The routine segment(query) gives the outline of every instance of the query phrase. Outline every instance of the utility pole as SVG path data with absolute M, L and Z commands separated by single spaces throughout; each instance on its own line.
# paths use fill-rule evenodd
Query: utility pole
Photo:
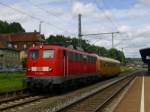
M 90 34 L 85 34 L 81 36 L 89 36 L 98 35 L 111 34 L 112 38 L 112 48 L 114 48 L 114 34 L 119 33 L 121 32 L 110 32 L 106 33 L 102 33 Z
M 79 43 L 78 42 L 80 48 L 81 46 L 82 34 L 81 19 L 81 14 L 79 14 L 78 17 L 78 31 Z
M 41 29 L 43 21 L 40 21 L 39 28 L 39 33 L 41 33 Z
M 110 34 L 112 35 L 112 48 L 114 48 L 114 34 L 119 33 L 121 32 L 113 32 L 103 33 L 89 34 L 82 34 L 82 26 L 81 21 L 82 23 L 81 18 L 81 16 L 83 15 L 79 14 L 78 15 L 78 34 L 79 40 L 78 44 L 80 48 L 82 45 L 81 44 L 82 36 L 86 36 L 95 35 Z
M 112 32 L 112 48 L 114 48 L 114 32 Z

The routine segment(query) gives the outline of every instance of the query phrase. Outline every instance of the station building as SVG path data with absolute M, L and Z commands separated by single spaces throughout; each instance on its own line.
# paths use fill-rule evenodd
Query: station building
M 20 68 L 21 67 L 20 58 L 20 54 L 19 50 L 14 49 L 13 47 L 9 46 L 11 44 L 6 41 L 0 41 L 0 71 L 6 70 L 10 69 L 8 70 L 13 69 Z

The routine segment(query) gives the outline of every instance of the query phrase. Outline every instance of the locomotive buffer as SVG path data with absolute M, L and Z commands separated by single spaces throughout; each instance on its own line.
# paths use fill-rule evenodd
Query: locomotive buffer
M 142 59 L 143 62 L 147 64 L 148 64 L 148 71 L 150 74 L 150 48 L 144 48 L 146 49 L 141 49 L 140 52 Z

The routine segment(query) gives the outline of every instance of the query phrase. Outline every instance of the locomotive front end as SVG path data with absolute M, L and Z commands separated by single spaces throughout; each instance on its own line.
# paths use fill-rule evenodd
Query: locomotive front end
M 58 80 L 58 77 L 59 73 L 57 72 L 59 68 L 57 65 L 57 61 L 56 50 L 55 48 L 51 47 L 36 46 L 36 47 L 28 49 L 27 54 L 27 60 L 26 64 L 27 66 L 26 74 L 25 83 L 28 88 L 41 88 L 45 89 L 51 88 L 51 87 L 54 82 L 54 81 Z

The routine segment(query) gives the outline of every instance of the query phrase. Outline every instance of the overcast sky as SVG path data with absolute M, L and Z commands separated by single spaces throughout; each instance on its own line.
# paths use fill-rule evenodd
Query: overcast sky
M 147 47 L 150 47 L 150 0 L 0 0 L 0 20 L 4 20 L 10 22 L 20 22 L 27 32 L 31 32 L 35 30 L 39 31 L 39 25 L 40 21 L 43 21 L 42 26 L 42 33 L 47 36 L 51 34 L 62 34 L 68 36 L 77 36 L 78 30 L 78 25 L 77 16 L 80 12 L 82 15 L 82 34 L 93 33 L 114 32 L 119 31 L 120 33 L 114 35 L 114 42 L 115 48 L 122 50 L 122 47 L 126 57 L 140 57 L 139 49 Z M 84 39 L 88 39 L 91 43 L 99 46 L 103 46 L 107 48 L 111 48 L 111 35 L 103 35 L 99 36 L 83 37 Z

